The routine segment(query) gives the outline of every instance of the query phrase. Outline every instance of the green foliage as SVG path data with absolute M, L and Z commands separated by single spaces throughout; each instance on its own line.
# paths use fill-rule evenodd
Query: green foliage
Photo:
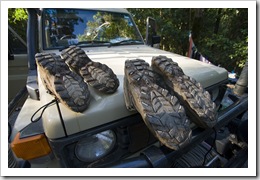
M 143 37 L 145 37 L 146 29 L 146 18 L 149 16 L 155 18 L 157 22 L 157 29 L 158 35 L 162 36 L 161 37 L 161 48 L 164 50 L 178 53 L 179 54 L 185 55 L 187 51 L 188 47 L 188 37 L 190 28 L 189 27 L 189 18 L 190 12 L 189 14 L 189 9 L 167 9 L 169 8 L 162 9 L 156 8 L 152 9 L 148 9 L 144 8 L 146 9 L 128 9 L 133 15 L 135 21 Z
M 27 11 L 23 8 L 9 8 L 8 11 L 8 24 L 23 38 L 26 42 L 26 32 L 28 16 Z
M 228 8 L 226 9 L 204 9 L 202 18 L 204 26 L 203 33 L 193 31 L 194 34 L 198 34 L 194 40 L 195 44 L 201 53 L 208 56 L 210 61 L 225 68 L 229 71 L 233 70 L 240 73 L 244 65 L 247 60 L 248 54 L 248 9 L 232 9 Z M 219 21 L 216 20 L 219 16 Z
M 150 9 L 145 8 L 143 9 L 128 9 L 133 15 L 133 17 L 140 30 L 142 35 L 145 37 L 146 17 L 151 16 L 157 20 L 158 32 L 162 39 L 160 45 L 161 49 L 173 52 L 178 54 L 187 55 L 189 40 L 188 36 L 190 31 L 192 31 L 193 40 L 199 52 L 204 56 L 208 57 L 209 61 L 216 65 L 219 65 L 225 68 L 229 71 L 235 70 L 237 73 L 241 73 L 242 68 L 247 60 L 248 54 L 248 9 L 225 8 L 219 9 L 215 8 L 203 9 L 199 8 L 195 9 L 186 8 L 182 9 L 169 8 L 159 9 L 158 8 Z
M 15 12 L 12 17 L 14 18 L 14 23 L 17 21 L 27 20 L 28 18 L 28 16 L 26 10 L 22 8 L 19 8 L 15 9 Z
M 134 30 L 133 26 L 128 25 L 128 22 L 120 15 L 108 13 L 103 13 L 99 12 L 93 16 L 93 21 L 88 21 L 87 24 L 84 34 L 80 35 L 77 36 L 79 41 L 90 41 L 94 40 L 103 41 L 107 41 L 109 42 L 118 38 L 123 38 L 136 39 L 135 28 Z

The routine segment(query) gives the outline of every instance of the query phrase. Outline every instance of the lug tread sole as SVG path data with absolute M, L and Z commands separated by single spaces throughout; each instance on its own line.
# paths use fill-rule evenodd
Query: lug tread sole
M 215 103 L 211 99 L 210 94 L 205 90 L 201 84 L 194 79 L 184 74 L 182 70 L 177 63 L 172 61 L 173 60 L 164 56 L 156 56 L 158 57 L 153 57 L 152 62 L 152 68 L 163 77 L 170 91 L 172 91 L 178 98 L 184 106 L 187 111 L 187 113 L 194 122 L 199 126 L 203 128 L 211 128 L 216 124 L 217 120 L 217 111 Z
M 100 62 L 90 62 L 80 69 L 80 73 L 84 80 L 86 82 L 91 86 L 101 92 L 108 93 L 114 93 L 117 89 L 119 85 L 119 81 L 117 77 L 113 72 L 107 65 L 99 63 Z
M 176 150 L 190 141 L 191 135 L 190 125 L 184 109 L 180 104 L 178 100 L 175 96 L 170 95 L 168 91 L 155 84 L 154 79 L 154 75 L 149 67 L 149 64 L 139 59 L 134 60 L 127 60 L 125 63 L 125 85 L 127 85 L 126 90 L 124 95 L 125 97 L 126 105 L 130 105 L 130 109 L 136 109 L 141 115 L 145 123 L 152 133 L 159 139 L 161 143 L 172 149 Z
M 101 63 L 92 61 L 85 53 L 80 47 L 74 46 L 70 46 L 70 47 L 62 51 L 61 55 L 65 62 L 69 67 L 84 78 L 84 81 L 94 88 L 101 92 L 110 94 L 115 92 L 119 86 L 119 81 L 117 77 L 114 73 L 111 68 L 110 68 L 106 65 Z
M 61 102 L 69 108 L 74 111 L 79 112 L 83 112 L 88 106 L 90 102 L 90 95 L 87 84 L 83 80 L 80 76 L 75 73 L 70 71 L 67 65 L 61 60 L 60 56 L 53 54 L 43 53 L 39 53 L 35 55 L 35 56 L 39 71 L 40 72 L 42 81 L 48 91 L 53 95 Z

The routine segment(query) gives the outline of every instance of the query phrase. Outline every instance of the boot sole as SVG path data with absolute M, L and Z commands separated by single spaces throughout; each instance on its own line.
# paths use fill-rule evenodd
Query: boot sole
M 136 109 L 141 115 L 143 120 L 146 125 L 154 135 L 162 143 L 169 148 L 176 150 L 190 142 L 191 138 L 191 134 L 190 123 L 186 116 L 184 108 L 179 103 L 177 98 L 169 94 L 167 90 L 160 87 L 153 82 L 154 76 L 152 72 L 149 67 L 149 64 L 139 59 L 134 60 L 127 60 L 125 63 L 125 81 L 124 85 L 126 85 L 124 93 L 126 104 L 130 110 Z
M 84 79 L 85 83 L 86 82 L 91 86 L 101 92 L 109 94 L 115 92 L 119 86 L 119 81 L 117 77 L 113 72 L 107 65 L 99 63 L 100 62 L 90 62 L 80 69 L 80 74 Z
M 72 110 L 78 112 L 83 112 L 88 106 L 90 102 L 90 95 L 87 84 L 83 80 L 80 76 L 75 73 L 70 71 L 68 67 L 58 55 L 54 54 L 43 53 L 39 53 L 35 55 L 35 56 L 38 67 L 41 77 L 43 83 L 48 91 L 54 96 L 63 104 Z
M 94 88 L 101 92 L 110 94 L 115 92 L 119 86 L 119 81 L 117 77 L 114 73 L 111 68 L 110 69 L 107 65 L 97 62 L 93 62 L 85 53 L 80 47 L 72 46 L 70 46 L 70 47 L 62 51 L 61 55 L 70 68 L 76 72 L 84 78 L 84 81 Z
M 152 58 L 152 69 L 156 72 L 162 76 L 168 87 L 170 91 L 174 93 L 180 101 L 183 106 L 185 107 L 187 114 L 194 123 L 203 128 L 211 128 L 216 124 L 217 120 L 217 111 L 215 103 L 211 99 L 210 94 L 203 88 L 201 84 L 194 79 L 184 74 L 182 70 L 177 63 L 172 61 L 173 60 L 164 56 L 158 56 Z

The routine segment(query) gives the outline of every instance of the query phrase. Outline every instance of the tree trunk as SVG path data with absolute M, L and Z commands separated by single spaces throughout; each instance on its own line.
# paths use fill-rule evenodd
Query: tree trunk
M 242 96 L 247 88 L 248 84 L 248 61 L 247 61 L 243 69 L 237 82 L 236 83 L 235 87 L 233 92 L 235 92 L 233 93 L 239 96 Z
M 195 10 L 195 15 L 193 20 L 192 31 L 192 37 L 194 42 L 196 42 L 196 39 L 199 39 L 201 31 L 202 33 L 203 31 L 202 32 L 203 26 L 203 22 L 202 24 L 203 17 L 203 13 L 204 9 L 200 8 L 196 9 Z
M 214 34 L 217 34 L 219 29 L 220 21 L 221 17 L 221 13 L 222 9 L 220 8 L 219 7 L 218 12 L 217 18 L 215 23 Z

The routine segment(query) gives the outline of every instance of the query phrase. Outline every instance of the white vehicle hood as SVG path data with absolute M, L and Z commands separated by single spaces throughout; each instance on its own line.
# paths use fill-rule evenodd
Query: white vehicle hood
M 145 45 L 131 45 L 129 46 L 95 47 L 89 48 L 81 48 L 84 50 L 91 60 L 100 62 L 109 66 L 117 76 L 120 82 L 120 84 L 116 92 L 110 95 L 106 95 L 98 92 L 90 87 L 89 87 L 91 94 L 91 101 L 88 109 L 81 113 L 74 112 L 61 104 L 60 107 L 67 135 L 71 135 L 104 124 L 129 116 L 134 113 L 127 110 L 125 105 L 123 91 L 123 84 L 125 60 L 138 58 L 146 61 L 150 64 L 153 56 L 163 55 L 168 57 L 179 64 L 179 65 L 183 70 L 185 74 L 192 77 L 201 83 L 204 87 L 208 87 L 218 83 L 227 79 L 228 75 L 227 71 L 223 68 L 218 67 L 210 64 L 205 63 L 175 54 L 149 47 Z M 65 135 L 56 106 L 51 106 L 46 109 L 43 116 L 43 124 L 47 138 L 54 139 L 64 137 Z M 41 82 L 40 78 L 38 76 L 40 97 L 42 105 L 46 104 L 54 98 L 47 93 Z

